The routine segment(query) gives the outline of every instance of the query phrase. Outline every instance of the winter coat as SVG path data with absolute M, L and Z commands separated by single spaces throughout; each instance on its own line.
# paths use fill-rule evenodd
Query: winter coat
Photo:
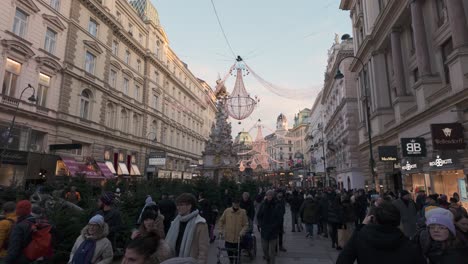
M 406 236 L 410 238 L 414 236 L 416 233 L 416 224 L 418 220 L 417 215 L 416 204 L 411 200 L 410 199 L 407 206 L 404 201 L 402 199 L 398 199 L 393 202 L 393 203 L 399 210 L 400 211 L 401 221 L 401 227 L 403 232 Z
M 283 218 L 282 210 L 281 206 L 274 200 L 269 201 L 265 200 L 260 206 L 259 211 L 257 215 L 258 223 L 261 229 L 261 238 L 265 240 L 273 240 L 278 238 L 279 232 L 282 232 Z
M 174 257 L 174 255 L 168 243 L 163 239 L 162 238 L 159 242 L 159 245 L 157 251 L 151 256 L 151 260 L 152 260 L 151 264 L 159 264 L 165 261 Z
M 362 195 L 357 197 L 356 196 L 354 206 L 355 214 L 357 217 L 362 218 L 366 215 L 367 207 L 368 207 L 368 203 L 367 199 L 365 195 Z
M 463 263 L 462 260 L 468 259 L 468 248 L 464 246 L 458 248 L 456 241 L 450 246 L 446 248 L 444 248 L 441 242 L 435 241 L 430 237 L 429 231 L 426 229 L 419 233 L 418 237 L 415 237 L 415 242 L 419 245 L 422 252 L 427 258 L 430 264 L 444 264 Z
M 348 202 L 344 202 L 342 205 L 343 210 L 343 214 L 344 220 L 343 218 L 344 223 L 354 223 L 356 219 L 356 216 L 355 211 L 352 205 Z
M 171 223 L 174 219 L 177 213 L 177 209 L 176 205 L 173 201 L 168 199 L 164 199 L 164 200 L 159 201 L 158 206 L 159 204 L 159 209 L 160 213 L 164 216 L 164 225 L 165 231 L 167 234 L 167 232 L 170 227 Z
M 196 224 L 194 233 L 193 240 L 191 247 L 190 257 L 196 259 L 197 263 L 200 264 L 206 264 L 208 260 L 209 240 L 207 225 L 206 223 L 200 223 Z
M 249 200 L 246 201 L 245 202 L 243 198 L 240 202 L 240 208 L 244 209 L 246 212 L 247 216 L 249 220 L 253 220 L 255 216 L 255 207 L 253 201 L 249 199 Z
M 113 252 L 112 245 L 109 239 L 106 238 L 109 233 L 109 226 L 105 222 L 104 227 L 100 229 L 100 233 L 94 235 L 92 239 L 96 241 L 96 246 L 92 260 L 92 264 L 108 264 L 112 263 L 113 257 Z M 77 238 L 71 251 L 70 257 L 68 263 L 72 263 L 73 257 L 75 253 L 78 249 L 81 244 L 85 241 L 85 237 L 88 236 L 87 234 L 89 226 L 87 225 L 81 230 L 81 235 Z
M 240 209 L 235 212 L 232 207 L 226 209 L 223 214 L 219 220 L 219 230 L 223 232 L 224 236 L 226 242 L 235 243 L 239 243 L 239 236 L 243 235 L 247 232 L 249 225 L 248 219 L 246 213 L 245 209 Z
M 36 219 L 30 215 L 26 216 L 20 217 L 17 220 L 17 224 L 14 225 L 9 237 L 8 250 L 7 255 L 4 260 L 5 264 L 24 264 L 31 262 L 22 254 L 22 250 L 29 244 L 32 238 L 31 227 L 31 223 L 36 223 Z
M 111 242 L 115 242 L 112 240 L 114 240 L 116 236 L 121 230 L 123 226 L 123 224 L 120 211 L 119 210 L 115 208 L 111 208 L 111 210 L 107 211 L 101 210 L 96 213 L 97 214 L 102 215 L 104 218 L 105 223 L 107 224 L 109 229 L 109 233 L 107 236 Z
M 355 231 L 341 253 L 338 257 L 336 264 L 354 264 L 356 259 L 358 264 L 373 264 L 377 263 L 382 264 L 426 264 L 426 260 L 417 246 L 414 244 L 396 227 L 369 224 L 364 226 L 359 230 Z
M 328 198 L 326 197 L 324 197 L 320 199 L 319 204 L 319 219 L 322 221 L 327 222 L 328 220 Z
M 304 201 L 299 195 L 293 195 L 293 196 L 289 201 L 290 206 L 291 210 L 291 212 L 299 212 L 302 205 Z
M 300 216 L 302 220 L 305 224 L 317 224 L 319 220 L 319 207 L 312 198 L 307 198 L 303 203 L 300 208 L 299 211 Z
M 164 216 L 163 216 L 160 214 L 159 213 L 151 229 L 156 232 L 161 239 L 164 239 L 165 237 L 164 224 Z M 143 220 L 137 231 L 138 233 L 136 237 L 143 236 L 148 232 L 145 227 Z
M 6 247 L 9 241 L 9 235 L 10 235 L 14 225 L 16 223 L 17 219 L 16 214 L 12 213 L 10 214 L 5 215 L 5 219 L 1 220 L 0 223 L 0 258 L 5 257 L 7 254 L 7 247 Z
M 206 199 L 202 199 L 197 203 L 199 204 L 200 212 L 200 216 L 204 218 L 209 226 L 214 224 L 216 220 L 213 216 L 212 206 L 210 202 Z
M 344 219 L 343 214 L 344 211 L 342 206 L 335 202 L 331 202 L 329 205 L 328 210 L 327 222 L 329 223 L 340 224 L 344 223 Z

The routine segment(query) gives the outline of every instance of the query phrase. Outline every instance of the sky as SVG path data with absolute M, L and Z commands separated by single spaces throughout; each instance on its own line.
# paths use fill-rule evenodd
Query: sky
M 315 99 L 311 94 L 317 94 L 323 85 L 324 75 L 327 63 L 328 51 L 334 42 L 335 35 L 352 34 L 351 20 L 348 12 L 339 9 L 340 0 L 224 0 L 213 0 L 224 30 L 235 54 L 240 55 L 251 68 L 265 80 L 283 89 L 285 94 L 295 90 L 301 93 L 312 91 L 309 96 L 294 100 L 279 96 L 269 91 L 250 74 L 243 78 L 247 90 L 252 96 L 257 95 L 260 101 L 253 113 L 239 124 L 237 120 L 231 119 L 234 137 L 241 131 L 248 131 L 255 137 L 255 124 L 259 118 L 264 126 L 264 135 L 272 133 L 276 125 L 276 119 L 280 113 L 285 114 L 292 128 L 294 114 L 305 108 L 311 108 Z M 159 12 L 160 21 L 167 34 L 170 46 L 180 59 L 184 61 L 195 76 L 205 81 L 214 88 L 219 74 L 222 78 L 234 63 L 234 57 L 224 38 L 218 23 L 210 0 L 151 0 Z M 235 77 L 231 76 L 225 84 L 229 93 L 233 89 Z

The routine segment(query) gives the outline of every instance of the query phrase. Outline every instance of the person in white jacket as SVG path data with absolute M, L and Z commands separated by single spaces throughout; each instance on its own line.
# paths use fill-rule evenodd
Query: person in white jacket
M 81 234 L 76 240 L 71 252 L 69 262 L 67 263 L 74 264 L 108 264 L 112 263 L 113 257 L 113 249 L 110 241 L 106 238 L 109 232 L 109 227 L 104 221 L 103 215 L 95 215 L 90 219 L 88 224 L 82 229 Z

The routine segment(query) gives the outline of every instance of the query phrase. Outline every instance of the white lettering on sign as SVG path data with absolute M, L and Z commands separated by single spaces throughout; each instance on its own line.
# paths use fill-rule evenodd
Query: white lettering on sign
M 422 150 L 421 144 L 420 143 L 412 142 L 411 143 L 407 143 L 406 146 L 407 153 L 411 155 L 421 154 Z
M 408 162 L 407 161 L 406 165 L 401 167 L 404 171 L 405 170 L 409 171 L 413 169 L 416 169 L 417 168 L 417 164 L 411 164 Z
M 452 164 L 453 163 L 452 159 L 446 159 L 444 160 L 439 157 L 441 156 L 437 156 L 437 157 L 435 161 L 429 162 L 429 166 L 432 166 L 441 167 L 448 164 Z
M 397 158 L 393 157 L 381 157 L 381 160 L 384 161 L 397 161 Z

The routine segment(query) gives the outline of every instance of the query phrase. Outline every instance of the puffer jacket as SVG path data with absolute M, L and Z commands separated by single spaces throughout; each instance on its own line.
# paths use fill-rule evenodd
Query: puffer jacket
M 245 234 L 248 228 L 248 220 L 245 209 L 239 209 L 235 212 L 232 207 L 226 209 L 223 214 L 219 220 L 219 230 L 221 230 L 225 236 L 225 241 L 232 243 L 239 243 L 239 236 Z
M 13 213 L 5 215 L 5 219 L 1 220 L 0 223 L 0 258 L 5 257 L 7 254 L 7 250 L 6 245 L 8 244 L 9 236 L 13 228 L 13 227 L 17 220 L 17 217 L 15 213 Z
M 112 263 L 113 257 L 113 251 L 111 243 L 107 237 L 109 233 L 109 226 L 105 223 L 100 233 L 99 233 L 90 238 L 96 240 L 96 246 L 92 260 L 92 264 L 108 264 Z M 67 263 L 72 263 L 73 257 L 75 253 L 88 235 L 88 224 L 82 230 L 80 236 L 76 240 L 71 252 L 69 262 Z

